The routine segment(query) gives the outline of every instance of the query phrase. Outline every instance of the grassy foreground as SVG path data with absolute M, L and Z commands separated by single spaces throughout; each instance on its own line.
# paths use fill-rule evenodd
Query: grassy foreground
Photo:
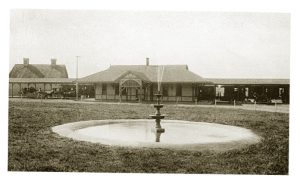
M 214 108 L 185 107 L 167 106 L 161 110 L 168 115 L 167 119 L 174 119 L 196 121 L 214 122 L 244 127 L 252 130 L 264 139 L 261 143 L 240 149 L 219 153 L 206 151 L 202 152 L 147 148 L 140 149 L 117 147 L 111 147 L 99 144 L 71 140 L 57 135 L 51 131 L 51 127 L 70 122 L 95 119 L 124 119 L 128 118 L 139 119 L 148 118 L 148 114 L 153 113 L 154 109 L 149 105 L 99 104 L 60 103 L 32 102 L 17 102 L 9 101 L 9 116 L 8 171 L 36 171 L 103 172 L 174 173 L 209 173 L 232 174 L 288 174 L 289 122 L 289 115 L 285 114 L 266 112 L 256 112 L 252 111 Z

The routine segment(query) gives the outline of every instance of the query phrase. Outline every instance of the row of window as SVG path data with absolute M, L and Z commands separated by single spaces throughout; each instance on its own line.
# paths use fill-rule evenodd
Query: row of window
M 176 87 L 176 96 L 182 96 L 182 86 L 179 84 L 177 84 Z M 169 96 L 168 93 L 168 87 L 166 87 L 162 86 L 162 92 L 163 96 Z M 102 84 L 102 95 L 106 95 L 107 93 L 107 84 Z M 119 95 L 119 85 L 116 84 L 114 85 L 115 95 Z M 126 90 L 123 90 L 122 93 L 122 95 L 126 95 Z
M 240 89 L 235 87 L 234 89 L 233 87 L 233 92 L 236 93 L 240 92 L 241 93 L 245 95 L 245 97 L 249 97 L 249 89 L 248 87 L 244 88 L 242 88 Z M 216 96 L 223 97 L 224 97 L 225 93 L 225 87 L 220 87 L 219 85 L 216 89 Z M 280 96 L 284 93 L 284 88 L 280 88 L 276 89 L 278 90 L 279 97 Z M 267 93 L 271 91 L 272 89 L 265 88 L 264 90 L 266 90 L 263 92 Z

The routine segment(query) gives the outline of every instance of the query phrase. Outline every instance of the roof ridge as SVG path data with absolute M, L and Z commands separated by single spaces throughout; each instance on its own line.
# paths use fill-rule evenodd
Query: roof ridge
M 51 64 L 28 64 L 28 66 L 31 65 L 44 65 L 51 66 Z M 18 63 L 20 64 L 14 64 L 17 65 L 21 65 L 25 66 L 27 64 Z M 65 67 L 65 64 L 55 64 L 56 66 L 60 66 L 64 65 Z
M 58 65 L 44 64 L 27 64 L 29 65 L 21 64 L 15 64 L 9 74 L 9 77 L 13 78 L 18 77 L 23 77 L 27 76 L 43 78 L 47 77 L 52 78 L 58 76 L 66 78 L 68 78 L 68 74 L 67 69 L 65 64 Z M 20 74 L 20 71 L 23 71 L 26 67 L 28 71 L 22 72 Z

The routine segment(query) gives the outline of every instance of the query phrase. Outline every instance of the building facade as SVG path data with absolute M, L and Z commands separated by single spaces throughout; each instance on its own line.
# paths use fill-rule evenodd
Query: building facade
M 232 103 L 236 102 L 243 103 L 289 103 L 289 79 L 226 79 L 204 78 L 190 71 L 187 65 L 150 65 L 147 57 L 145 65 L 112 65 L 106 70 L 81 78 L 77 80 L 68 78 L 68 74 L 65 65 L 56 65 L 56 59 L 51 59 L 51 65 L 33 65 L 29 64 L 29 59 L 24 58 L 23 64 L 17 64 L 10 73 L 9 84 L 9 97 L 18 97 L 28 91 L 51 91 L 63 94 L 63 97 L 76 97 L 76 83 L 79 82 L 79 96 L 83 96 L 87 98 L 94 98 L 101 101 L 111 101 L 146 102 L 155 100 L 154 94 L 160 92 L 163 96 L 162 100 L 166 102 L 214 103 L 218 102 L 227 103 Z
M 50 64 L 29 64 L 29 58 L 23 58 L 23 64 L 16 64 L 12 69 L 9 74 L 9 97 L 30 97 L 34 98 L 37 97 L 38 92 L 42 93 L 42 92 L 46 93 L 61 94 L 63 89 L 73 90 L 75 91 L 74 79 L 69 79 L 67 70 L 65 65 L 57 65 L 56 59 L 52 59 Z
M 163 94 L 163 101 L 184 102 L 194 102 L 197 96 L 197 89 L 201 86 L 212 83 L 188 70 L 187 65 L 149 65 L 149 61 L 147 58 L 146 65 L 112 65 L 107 70 L 99 72 L 83 78 L 79 79 L 79 83 L 87 83 L 95 85 L 95 100 L 107 100 L 130 101 L 154 101 L 154 94 L 159 92 Z

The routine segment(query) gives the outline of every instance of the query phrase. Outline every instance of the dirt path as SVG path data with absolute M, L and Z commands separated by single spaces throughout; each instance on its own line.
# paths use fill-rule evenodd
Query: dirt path
M 181 107 L 205 107 L 209 108 L 214 107 L 219 108 L 223 108 L 240 109 L 258 111 L 276 112 L 283 113 L 289 113 L 289 105 L 285 104 L 276 105 L 265 105 L 255 104 L 257 105 L 251 104 L 246 104 L 235 106 L 235 107 L 231 105 L 216 105 L 218 106 L 210 105 L 205 105 L 185 104 L 168 104 L 165 106 L 172 105 L 173 105 Z M 93 99 L 86 100 L 80 101 L 61 99 L 42 99 L 44 100 L 38 99 L 34 99 L 22 98 L 24 99 L 18 98 L 9 98 L 10 101 L 17 102 L 27 102 L 48 103 L 78 103 L 95 104 L 99 103 L 104 104 L 111 104 L 138 105 L 142 105 L 139 103 L 131 103 L 121 102 L 123 103 L 115 102 L 106 102 L 96 101 Z M 150 105 L 148 104 L 143 104 L 146 105 Z
M 211 107 L 222 108 L 239 109 L 249 110 L 258 111 L 274 112 L 283 113 L 289 113 L 289 105 L 285 104 L 277 105 L 267 105 L 255 104 L 257 105 L 251 104 L 245 104 L 237 106 L 227 105 L 216 105 L 218 106 L 210 105 L 192 105 L 178 104 L 178 106 L 187 107 Z

